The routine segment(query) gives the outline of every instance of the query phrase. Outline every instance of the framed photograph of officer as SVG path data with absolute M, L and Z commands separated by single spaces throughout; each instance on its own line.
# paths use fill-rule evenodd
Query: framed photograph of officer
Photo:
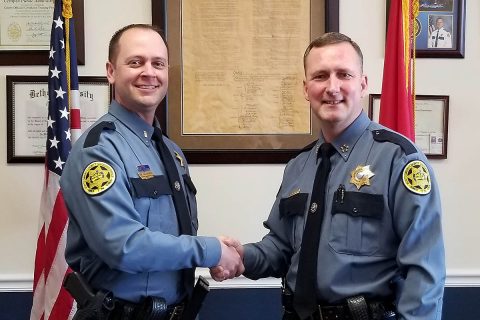
M 464 58 L 465 8 L 465 0 L 418 0 L 419 8 L 418 14 L 415 18 L 414 24 L 416 39 L 415 46 L 417 58 Z M 390 1 L 387 1 L 387 17 L 389 11 Z

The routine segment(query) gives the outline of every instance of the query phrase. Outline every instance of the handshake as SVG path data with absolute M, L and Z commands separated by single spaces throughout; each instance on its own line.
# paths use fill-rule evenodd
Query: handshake
M 223 281 L 227 279 L 231 279 L 239 276 L 243 273 L 245 269 L 243 263 L 243 257 L 244 253 L 242 244 L 238 240 L 228 237 L 221 236 L 217 238 L 220 240 L 221 248 L 221 257 L 219 262 L 217 266 L 210 268 L 210 274 L 215 281 Z

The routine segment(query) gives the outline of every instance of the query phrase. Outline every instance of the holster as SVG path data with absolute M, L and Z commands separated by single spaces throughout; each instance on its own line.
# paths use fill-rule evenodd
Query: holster
M 109 317 L 114 307 L 113 298 L 112 294 L 109 292 L 98 291 L 94 299 L 82 307 L 79 307 L 72 320 L 107 320 Z

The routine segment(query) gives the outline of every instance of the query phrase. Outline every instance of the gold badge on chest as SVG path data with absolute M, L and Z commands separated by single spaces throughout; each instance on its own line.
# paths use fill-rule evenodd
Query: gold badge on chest
M 371 178 L 375 175 L 370 169 L 370 165 L 364 166 L 359 165 L 351 172 L 351 176 L 350 183 L 354 184 L 357 188 L 359 190 L 362 186 L 366 185 L 370 185 L 370 178 Z

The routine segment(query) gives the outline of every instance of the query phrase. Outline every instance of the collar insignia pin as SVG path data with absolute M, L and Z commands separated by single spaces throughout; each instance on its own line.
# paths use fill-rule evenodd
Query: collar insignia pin
M 179 154 L 178 152 L 174 151 L 175 155 L 175 158 L 179 160 L 181 168 L 182 167 L 184 167 L 184 164 L 183 159 Z
M 349 148 L 350 147 L 346 144 L 343 144 L 340 148 L 342 152 L 343 153 L 344 153 L 348 152 Z

